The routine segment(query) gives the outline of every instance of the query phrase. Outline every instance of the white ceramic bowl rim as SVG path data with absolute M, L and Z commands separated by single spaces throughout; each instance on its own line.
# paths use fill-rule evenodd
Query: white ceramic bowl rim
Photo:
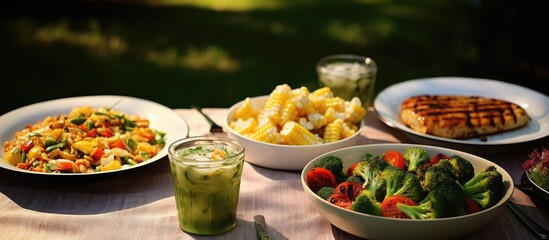
M 513 189 L 514 183 L 508 172 L 507 172 L 500 166 L 492 162 L 492 164 L 499 170 L 502 175 L 506 175 L 510 177 L 510 182 L 506 182 L 504 183 L 507 189 L 501 199 L 493 206 L 487 209 L 482 210 L 478 212 L 459 216 L 450 217 L 434 219 L 426 219 L 422 220 L 412 219 L 408 219 L 390 218 L 386 217 L 367 214 L 343 208 L 334 205 L 332 206 L 348 212 L 367 217 L 371 217 L 375 219 L 396 221 L 409 222 L 432 222 L 445 221 L 453 219 L 468 218 L 472 216 L 482 214 L 488 211 L 492 211 L 498 206 L 505 203 L 511 196 L 514 190 Z M 306 169 L 309 169 L 309 166 L 315 163 L 317 159 L 334 153 L 335 152 L 340 152 L 355 148 L 363 148 L 366 144 L 361 146 L 355 146 L 343 148 L 337 150 L 331 151 L 321 155 L 314 159 L 305 166 L 301 174 L 301 179 L 304 186 L 308 186 L 305 181 L 306 177 Z M 439 147 L 425 145 L 411 144 L 395 144 L 397 145 L 407 147 L 417 146 L 418 147 L 426 147 L 434 149 L 446 150 L 446 151 L 450 150 L 461 156 L 467 155 L 468 156 L 474 156 L 474 155 L 456 150 Z M 371 147 L 378 147 L 396 145 L 389 143 L 383 143 L 377 144 L 367 145 Z M 327 200 L 321 198 L 308 187 L 304 190 L 313 195 L 318 199 L 325 201 Z M 485 159 L 477 156 L 475 156 L 483 160 L 491 162 L 491 161 Z
M 232 120 L 231 118 L 231 113 L 235 111 L 245 100 L 243 100 L 231 106 L 226 116 L 225 121 L 228 130 L 232 133 L 238 136 L 254 142 L 271 146 L 275 147 L 286 148 L 312 148 L 330 146 L 338 144 L 344 141 L 350 140 L 358 135 L 360 135 L 362 131 L 365 126 L 364 119 L 360 121 L 359 129 L 352 135 L 344 139 L 334 142 L 326 143 L 322 143 L 311 145 L 290 145 L 276 144 L 264 142 L 257 141 L 253 139 L 249 138 L 238 133 L 232 129 L 229 125 Z M 251 97 L 250 100 L 263 100 L 269 98 L 268 94 L 263 96 Z

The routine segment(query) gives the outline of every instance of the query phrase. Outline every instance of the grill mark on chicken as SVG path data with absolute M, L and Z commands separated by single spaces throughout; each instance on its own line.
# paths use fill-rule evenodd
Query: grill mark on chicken
M 402 104 L 401 117 L 402 121 L 413 129 L 424 133 L 451 138 L 466 138 L 489 135 L 506 131 L 524 126 L 529 121 L 529 117 L 523 109 L 517 105 L 506 101 L 475 96 L 471 97 L 463 96 L 441 95 L 424 95 L 407 98 Z

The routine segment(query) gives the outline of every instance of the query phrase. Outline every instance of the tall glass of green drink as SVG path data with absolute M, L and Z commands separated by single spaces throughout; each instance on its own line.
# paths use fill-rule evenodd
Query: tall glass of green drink
M 234 140 L 228 138 L 210 137 L 192 137 L 176 141 L 169 146 L 168 153 L 173 182 L 176 205 L 178 210 L 179 225 L 182 230 L 189 233 L 201 235 L 215 235 L 227 232 L 234 228 L 237 222 L 237 212 L 240 186 L 244 156 L 244 147 Z

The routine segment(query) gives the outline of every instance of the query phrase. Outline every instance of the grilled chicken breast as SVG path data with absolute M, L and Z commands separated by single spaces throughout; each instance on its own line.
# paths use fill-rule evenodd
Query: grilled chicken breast
M 403 101 L 401 107 L 401 119 L 403 123 L 416 131 L 423 133 L 447 138 L 458 139 L 463 139 L 475 137 L 481 137 L 499 133 L 523 127 L 531 120 L 524 109 L 517 105 L 506 101 L 482 97 L 474 96 L 440 95 L 423 95 L 408 98 Z

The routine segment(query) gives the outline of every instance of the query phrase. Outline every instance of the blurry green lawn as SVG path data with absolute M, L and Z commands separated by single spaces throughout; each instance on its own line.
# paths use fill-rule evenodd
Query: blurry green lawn
M 267 94 L 278 84 L 287 83 L 294 88 L 304 86 L 314 90 L 317 86 L 315 64 L 318 59 L 328 54 L 349 53 L 369 56 L 375 60 L 379 67 L 376 92 L 394 83 L 410 79 L 437 76 L 459 76 L 492 78 L 513 82 L 505 71 L 496 70 L 499 65 L 508 66 L 507 62 L 490 61 L 492 68 L 484 68 L 487 61 L 483 57 L 481 26 L 479 22 L 479 4 L 475 1 L 452 0 L 440 1 L 417 0 L 401 1 L 378 0 L 336 1 L 277 1 L 273 0 L 197 1 L 166 0 L 161 2 L 139 1 L 133 2 L 74 1 L 59 3 L 46 1 L 32 5 L 13 3 L 3 8 L 0 26 L 2 41 L 0 52 L 2 87 L 0 114 L 31 103 L 64 97 L 105 94 L 127 95 L 152 100 L 172 108 L 184 108 L 194 105 L 206 107 L 227 107 L 246 97 Z M 535 86 L 542 83 L 520 82 L 526 85 Z M 489 59 L 501 59 L 496 55 Z M 503 38 L 500 44 L 507 44 Z

